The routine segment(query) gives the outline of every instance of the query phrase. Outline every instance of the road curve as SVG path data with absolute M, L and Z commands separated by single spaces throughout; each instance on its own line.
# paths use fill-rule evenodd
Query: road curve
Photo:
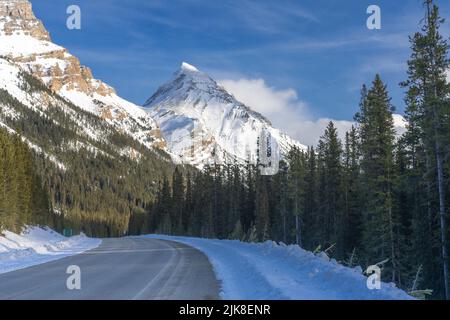
M 104 239 L 101 245 L 97 248 L 78 255 L 0 275 L 0 299 L 37 300 L 70 300 L 75 299 L 98 300 L 147 300 L 151 299 L 162 300 L 179 300 L 183 299 L 192 300 L 200 300 L 219 299 L 220 285 L 206 256 L 199 251 L 186 245 L 170 241 L 132 237 Z M 65 272 L 70 265 L 79 266 L 81 271 L 81 290 L 67 290 L 66 282 L 69 275 Z

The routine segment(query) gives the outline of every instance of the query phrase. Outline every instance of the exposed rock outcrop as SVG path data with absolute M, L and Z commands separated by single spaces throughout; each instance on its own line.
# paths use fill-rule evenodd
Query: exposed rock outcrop
M 34 15 L 31 3 L 26 0 L 0 0 L 0 56 L 5 56 L 19 65 L 24 69 L 40 79 L 52 90 L 63 96 L 79 107 L 95 114 L 117 127 L 121 132 L 125 132 L 148 147 L 164 148 L 165 144 L 157 124 L 150 115 L 138 106 L 119 97 L 113 88 L 101 81 L 94 78 L 90 68 L 82 66 L 78 58 L 70 54 L 67 49 L 53 43 L 49 34 L 40 20 Z

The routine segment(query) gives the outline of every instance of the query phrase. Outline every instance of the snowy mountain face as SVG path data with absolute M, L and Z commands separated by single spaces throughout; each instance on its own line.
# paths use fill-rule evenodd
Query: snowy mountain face
M 155 121 L 141 108 L 119 97 L 113 88 L 93 77 L 90 69 L 81 65 L 78 59 L 69 53 L 66 49 L 51 42 L 50 35 L 33 13 L 31 3 L 26 0 L 0 0 L 0 56 L 5 57 L 25 71 L 41 79 L 46 86 L 78 107 L 96 115 L 116 127 L 119 131 L 128 135 L 148 148 L 165 148 L 165 142 L 161 137 L 160 131 Z
M 0 0 L 0 57 L 3 57 L 1 73 L 13 68 L 16 72 L 3 74 L 3 89 L 14 90 L 16 80 L 13 74 L 23 71 L 37 77 L 56 95 L 62 97 L 77 107 L 95 115 L 114 127 L 121 133 L 128 135 L 149 149 L 155 148 L 170 152 L 175 162 L 191 164 L 201 168 L 206 164 L 240 162 L 262 163 L 274 168 L 278 163 L 279 155 L 283 156 L 294 146 L 304 149 L 305 147 L 273 127 L 266 118 L 238 101 L 208 76 L 187 63 L 183 63 L 170 82 L 162 86 L 147 102 L 144 109 L 119 97 L 113 88 L 94 78 L 90 69 L 81 65 L 78 59 L 64 48 L 53 43 L 49 34 L 42 23 L 33 14 L 31 3 L 26 0 Z M 17 89 L 14 96 L 25 105 L 44 108 L 47 101 L 34 98 L 33 103 Z M 85 133 L 101 139 L 102 134 L 86 127 Z M 3 117 L 7 108 L 2 108 Z M 15 110 L 9 110 L 10 117 Z
M 139 162 L 143 155 L 147 157 L 150 153 L 164 162 L 170 161 L 169 156 L 155 148 L 147 148 L 128 135 L 117 130 L 116 125 L 106 121 L 88 111 L 84 110 L 52 91 L 39 80 L 28 73 L 24 72 L 20 65 L 9 59 L 0 57 L 0 127 L 12 133 L 20 134 L 22 139 L 35 153 L 40 155 L 62 171 L 67 171 L 67 163 L 74 159 L 73 153 L 84 152 L 93 157 L 101 156 L 110 159 L 117 159 L 123 156 L 134 162 Z
M 155 94 L 146 102 L 144 106 L 159 125 L 161 129 L 169 150 L 179 158 L 180 162 L 202 167 L 207 164 L 216 163 L 221 164 L 235 162 L 242 163 L 246 161 L 253 163 L 264 163 L 263 158 L 267 156 L 267 161 L 277 162 L 278 154 L 282 157 L 294 146 L 305 149 L 306 147 L 274 128 L 266 118 L 238 101 L 210 77 L 193 66 L 184 62 L 169 82 L 159 88 Z

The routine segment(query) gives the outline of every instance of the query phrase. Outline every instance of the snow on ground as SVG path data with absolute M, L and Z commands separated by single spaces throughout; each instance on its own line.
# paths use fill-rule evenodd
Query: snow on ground
M 222 283 L 221 298 L 226 299 L 259 299 L 334 300 L 377 300 L 414 299 L 403 291 L 390 284 L 383 283 L 380 290 L 368 290 L 367 285 L 367 278 L 361 272 L 361 267 L 351 268 L 340 265 L 335 260 L 327 258 L 326 254 L 316 255 L 295 245 L 288 246 L 270 241 L 262 243 L 248 243 L 232 240 L 215 240 L 195 238 L 154 235 L 146 235 L 145 237 L 177 241 L 191 246 L 198 249 L 207 255 L 216 273 L 217 277 Z
M 43 54 L 58 51 L 64 50 L 64 48 L 53 43 L 45 40 L 41 40 L 28 35 L 20 34 L 16 34 L 9 36 L 2 36 L 2 40 L 0 48 L 0 55 L 7 56 L 14 54 L 20 53 L 21 56 L 27 56 L 35 54 Z M 4 29 L 0 27 L 0 32 Z
M 89 238 L 84 235 L 75 236 L 68 238 L 63 236 L 48 228 L 29 227 L 20 235 L 7 231 L 3 231 L 3 235 L 0 235 L 0 274 L 63 258 L 69 256 L 75 255 L 97 247 L 102 243 L 100 239 Z

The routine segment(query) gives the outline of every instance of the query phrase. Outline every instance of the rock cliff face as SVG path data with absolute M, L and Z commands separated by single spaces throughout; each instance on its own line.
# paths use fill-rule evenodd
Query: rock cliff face
M 0 21 L 4 23 L 2 32 L 6 35 L 10 36 L 16 34 L 24 34 L 40 40 L 50 41 L 50 36 L 49 34 L 41 22 L 35 18 L 31 5 L 28 1 L 22 0 L 0 0 Z
M 37 19 L 33 12 L 31 3 L 26 0 L 0 0 L 0 56 L 4 56 L 18 64 L 26 71 L 41 79 L 49 88 L 83 109 L 98 115 L 106 121 L 114 125 L 122 132 L 127 133 L 140 142 L 149 147 L 165 148 L 165 143 L 155 121 L 140 107 L 119 97 L 112 87 L 93 77 L 92 72 L 88 67 L 82 66 L 77 58 L 69 53 L 67 49 L 53 43 L 49 34 L 41 21 Z

